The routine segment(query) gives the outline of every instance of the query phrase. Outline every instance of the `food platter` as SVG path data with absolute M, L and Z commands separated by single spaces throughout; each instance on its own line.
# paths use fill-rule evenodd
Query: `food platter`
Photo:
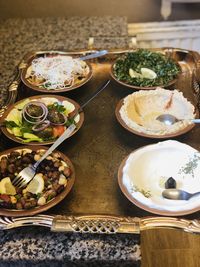
M 115 112 L 116 117 L 118 121 L 124 128 L 133 133 L 143 137 L 163 139 L 174 137 L 181 135 L 188 132 L 194 128 L 195 124 L 190 122 L 190 120 L 198 116 L 198 112 L 195 108 L 179 91 L 175 90 L 174 91 L 158 88 L 154 90 L 145 91 L 141 90 L 130 95 L 120 100 L 116 107 Z M 172 125 L 166 125 L 160 122 L 156 118 L 160 115 L 165 114 L 169 114 L 169 113 L 179 118 L 184 118 L 184 120 L 179 123 L 176 123 Z
M 15 188 L 16 192 L 12 193 L 6 194 L 6 191 L 1 194 L 1 202 L 0 215 L 7 216 L 28 216 L 40 213 L 47 210 L 56 205 L 64 199 L 70 191 L 74 183 L 75 177 L 75 171 L 73 166 L 71 162 L 67 156 L 60 152 L 56 151 L 52 154 L 52 159 L 48 159 L 48 163 L 54 160 L 57 160 L 54 162 L 61 162 L 64 170 L 65 165 L 70 170 L 69 175 L 65 178 L 66 182 L 65 185 L 60 185 L 48 175 L 48 170 L 45 174 L 47 179 L 41 192 L 33 193 L 33 191 L 26 191 L 27 187 L 22 190 Z M 9 170 L 5 170 L 5 173 L 10 176 L 14 175 L 24 168 L 27 163 L 25 163 L 25 156 L 26 160 L 31 158 L 29 153 L 36 153 L 35 155 L 39 155 L 38 153 L 45 153 L 41 151 L 44 151 L 48 149 L 46 147 L 38 146 L 23 146 L 19 147 L 13 148 L 0 153 L 1 166 L 1 176 L 3 177 L 2 167 L 3 169 L 2 157 L 7 158 L 9 161 L 14 160 L 14 163 L 10 163 L 15 171 L 11 171 L 11 167 L 9 167 Z M 5 183 L 2 189 L 2 181 L 8 178 L 8 177 L 1 180 L 0 188 L 1 192 L 6 189 L 9 190 Z M 50 199 L 48 196 L 50 191 L 54 190 L 53 194 Z M 49 174 L 50 172 L 50 166 L 47 162 L 43 164 L 49 167 Z M 10 207 L 1 207 L 5 204 L 6 205 L 10 204 Z M 11 154 L 15 152 L 20 153 L 17 155 Z M 37 173 L 42 172 L 42 170 L 38 169 Z M 64 171 L 59 171 L 60 176 Z M 18 165 L 17 161 L 19 164 L 22 159 L 22 164 Z M 33 207 L 28 206 L 31 202 Z M 45 199 L 44 203 L 41 203 L 40 199 L 41 201 Z M 16 160 L 13 159 L 17 156 Z M 37 203 L 32 203 L 33 201 Z
M 80 87 L 89 81 L 92 77 L 92 69 L 89 63 L 70 56 L 60 52 L 50 52 L 30 57 L 26 66 L 21 73 L 21 79 L 24 84 L 29 88 L 36 91 L 46 93 L 60 93 L 70 91 L 76 89 Z
M 153 212 L 130 202 L 125 195 L 121 193 L 117 179 L 117 171 L 122 160 L 130 153 L 141 147 L 155 143 L 156 136 L 147 139 L 145 135 L 134 134 L 121 127 L 116 119 L 115 110 L 120 109 L 120 100 L 125 98 L 130 93 L 130 89 L 119 84 L 121 83 L 111 82 L 108 87 L 87 106 L 84 110 L 85 116 L 84 127 L 79 134 L 75 134 L 67 143 L 60 146 L 60 150 L 70 158 L 74 164 L 76 171 L 76 182 L 74 186 L 73 191 L 69 198 L 64 199 L 58 206 L 50 208 L 51 214 L 60 215 L 64 215 L 68 214 L 73 217 L 76 214 L 114 214 L 124 217 L 141 217 L 152 216 Z M 110 71 L 111 67 L 118 57 L 122 56 L 130 50 L 125 50 L 117 51 L 113 50 L 103 57 L 91 61 L 91 65 L 93 76 L 89 83 L 83 85 L 83 90 L 75 90 L 68 93 L 68 97 L 78 103 L 80 103 L 96 90 L 95 89 L 110 77 Z M 181 71 L 180 75 L 171 89 L 175 88 L 183 92 L 185 98 L 195 106 L 197 99 L 192 87 L 192 71 L 199 57 L 196 52 L 179 49 L 171 49 L 174 60 L 181 66 Z M 179 141 L 189 145 L 197 149 L 199 148 L 199 130 L 198 126 L 189 125 L 192 127 L 187 131 L 174 136 Z M 30 98 L 31 91 L 35 94 L 38 92 L 30 90 L 22 81 L 18 88 L 18 100 L 26 97 Z M 3 135 L 0 142 L 2 151 L 14 146 L 13 142 L 9 142 L 6 136 Z M 25 63 L 31 58 L 46 53 L 38 51 L 31 54 L 24 59 Z M 199 216 L 199 211 L 193 209 L 193 213 L 186 217 L 193 220 Z M 78 51 L 79 52 L 70 52 L 67 54 L 78 57 L 87 53 Z M 164 53 L 170 49 L 157 49 Z M 167 135 L 163 138 L 167 138 L 172 137 Z M 86 52 L 91 54 L 91 51 Z
M 118 57 L 111 67 L 111 77 L 118 83 L 124 86 L 137 90 L 150 90 L 155 89 L 158 87 L 169 87 L 174 84 L 175 84 L 181 71 L 179 64 L 172 58 L 160 52 L 156 51 L 151 51 L 147 49 L 139 49 L 132 52 L 131 51 L 121 57 Z
M 2 127 L 2 131 L 6 136 L 14 141 L 22 144 L 37 145 L 45 145 L 52 144 L 59 136 L 66 128 L 67 120 L 70 120 L 70 114 L 78 112 L 80 107 L 77 102 L 71 99 L 62 96 L 52 95 L 41 95 L 37 96 L 34 96 L 23 99 L 17 102 L 8 108 L 1 119 L 1 122 L 5 124 L 5 127 Z M 33 122 L 25 121 L 23 114 L 23 109 L 28 105 L 35 105 L 34 103 L 40 104 L 45 104 L 45 109 L 47 106 L 48 112 L 47 117 L 48 121 L 49 112 L 54 112 L 52 116 L 55 121 L 55 114 L 57 114 L 56 116 L 63 114 L 65 115 L 65 123 L 60 124 L 52 123 L 48 124 L 46 128 L 33 130 L 33 127 L 40 124 L 33 124 Z M 75 134 L 81 127 L 83 123 L 84 119 L 84 113 L 80 112 L 75 119 L 76 124 L 76 128 L 71 135 Z M 50 136 L 45 136 L 44 133 L 48 128 L 51 129 Z M 55 133 L 57 129 L 59 132 Z M 59 110 L 64 110 L 60 112 Z M 46 120 L 42 122 L 43 124 Z

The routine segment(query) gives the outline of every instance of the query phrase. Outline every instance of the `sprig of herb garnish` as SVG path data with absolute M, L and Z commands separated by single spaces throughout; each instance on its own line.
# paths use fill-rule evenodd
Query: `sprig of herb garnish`
M 184 165 L 186 166 L 181 167 L 179 171 L 179 174 L 183 173 L 186 174 L 191 174 L 194 179 L 194 171 L 198 166 L 198 162 L 200 159 L 200 155 L 196 153 L 195 153 L 193 157 L 189 159 L 189 161 Z
M 160 53 L 154 52 L 144 49 L 140 49 L 136 51 L 128 53 L 121 58 L 117 60 L 114 66 L 114 74 L 118 80 L 133 85 L 143 87 L 162 86 L 166 85 L 176 77 L 180 71 L 180 67 L 173 59 L 169 58 L 164 55 Z M 138 77 L 134 77 L 132 78 L 129 74 L 129 68 L 137 72 L 137 73 L 141 73 L 141 68 L 147 68 L 155 72 L 158 76 L 154 79 L 150 79 Z
M 72 124 L 76 124 L 75 119 L 73 118 L 68 118 L 66 123 L 64 124 L 68 127 Z
M 66 109 L 65 108 L 62 104 L 60 104 L 57 102 L 54 103 L 50 105 L 48 105 L 48 110 L 55 110 L 59 112 L 59 113 L 63 113 Z

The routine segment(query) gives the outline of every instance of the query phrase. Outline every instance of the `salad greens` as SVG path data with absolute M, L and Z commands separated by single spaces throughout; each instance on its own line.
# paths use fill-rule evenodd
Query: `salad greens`
M 173 59 L 169 58 L 162 54 L 157 52 L 153 52 L 145 49 L 140 49 L 135 52 L 131 52 L 126 54 L 122 57 L 118 59 L 114 65 L 113 69 L 114 71 L 114 75 L 118 80 L 134 86 L 145 87 L 162 86 L 166 85 L 171 81 L 176 78 L 181 69 L 177 63 Z M 144 68 L 148 69 L 156 73 L 156 77 L 152 79 L 144 77 L 143 78 L 141 70 Z M 130 69 L 132 73 L 136 73 L 140 75 L 130 75 Z

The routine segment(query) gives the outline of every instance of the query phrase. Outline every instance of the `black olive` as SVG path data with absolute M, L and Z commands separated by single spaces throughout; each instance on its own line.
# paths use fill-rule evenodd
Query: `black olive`
M 175 179 L 172 178 L 174 177 L 170 177 L 170 179 L 169 177 L 165 183 L 165 188 L 168 189 L 172 188 L 176 188 L 176 183 Z

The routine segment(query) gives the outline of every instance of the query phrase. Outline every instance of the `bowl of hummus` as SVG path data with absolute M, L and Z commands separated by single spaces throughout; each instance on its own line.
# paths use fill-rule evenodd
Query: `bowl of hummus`
M 161 88 L 156 88 L 158 89 L 148 91 L 142 90 L 135 92 L 120 100 L 117 106 L 115 111 L 116 117 L 119 122 L 124 128 L 133 133 L 142 136 L 152 138 L 165 138 L 174 137 L 185 133 L 189 131 L 194 127 L 194 123 L 191 122 L 191 120 L 198 116 L 198 115 L 193 104 L 184 97 L 183 93 L 177 90 L 169 90 Z M 164 114 L 170 114 L 181 120 L 171 125 L 167 125 L 163 122 L 160 122 L 157 117 Z

